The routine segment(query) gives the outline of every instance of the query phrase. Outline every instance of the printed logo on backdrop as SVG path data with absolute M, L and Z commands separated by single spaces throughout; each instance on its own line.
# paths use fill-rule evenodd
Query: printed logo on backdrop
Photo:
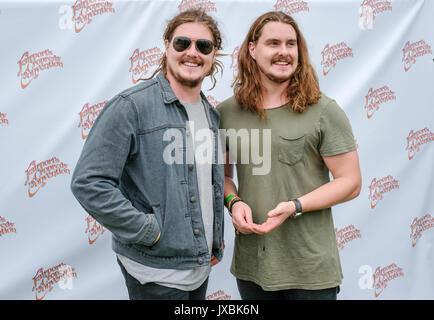
M 417 153 L 421 150 L 421 146 L 426 144 L 432 141 L 434 141 L 434 133 L 429 130 L 427 127 L 423 129 L 417 131 L 411 130 L 407 138 L 407 143 L 406 150 L 408 150 L 408 156 L 409 160 L 413 159 L 416 154 Z
M 340 229 L 335 228 L 336 237 L 337 245 L 340 250 L 343 250 L 345 245 L 349 242 L 353 241 L 353 240 L 362 238 L 361 232 L 352 224 L 350 225 L 345 227 L 339 230 Z
M 207 98 L 208 101 L 214 108 L 221 102 L 217 100 L 217 98 L 216 100 L 214 96 L 210 95 L 208 95 Z
M 238 46 L 236 46 L 233 51 L 231 55 L 232 62 L 231 63 L 230 67 L 233 71 L 233 78 L 235 79 L 238 73 L 238 55 L 240 47 Z
M 136 83 L 149 72 L 151 67 L 158 66 L 163 54 L 159 47 L 152 48 L 141 51 L 138 48 L 135 50 L 130 58 L 131 66 L 129 70 L 131 74 L 132 78 L 132 82 L 135 84 Z
M 372 267 L 369 265 L 364 265 L 360 266 L 358 272 L 363 275 L 359 278 L 358 284 L 360 289 L 365 290 L 370 290 L 374 289 L 374 294 L 376 298 L 387 288 L 391 281 L 398 279 L 396 278 L 404 277 L 404 273 L 402 268 L 398 267 L 395 263 L 390 264 L 390 265 L 383 268 L 377 267 L 374 272 Z
M 70 174 L 70 169 L 68 169 L 68 164 L 60 161 L 56 156 L 52 158 L 38 163 L 34 160 L 30 163 L 28 169 L 25 171 L 27 179 L 24 186 L 28 186 L 28 193 L 29 197 L 33 197 L 37 193 L 41 187 L 45 187 L 48 181 L 60 175 L 66 174 Z
M 335 66 L 336 68 L 337 63 L 346 58 L 354 57 L 353 50 L 345 42 L 341 42 L 334 45 L 326 44 L 322 52 L 322 59 L 321 64 L 323 67 L 323 75 L 326 76 Z
M 383 195 L 386 193 L 390 192 L 395 189 L 399 189 L 399 182 L 390 175 L 380 179 L 374 178 L 371 183 L 369 187 L 369 198 L 371 202 L 371 208 L 373 208 L 377 205 L 379 201 L 383 199 Z
M 59 288 L 63 290 L 69 290 L 73 289 L 73 278 L 77 278 L 77 273 L 75 272 L 75 268 L 72 267 L 63 263 L 61 263 L 58 265 L 45 270 L 41 268 L 37 271 L 35 276 L 33 278 L 33 287 L 32 291 L 34 291 L 36 300 L 41 300 L 45 298 L 45 296 L 55 288 L 55 284 L 58 284 Z
M 92 216 L 88 216 L 86 219 L 87 225 L 87 229 L 86 227 L 85 233 L 88 233 L 88 240 L 89 244 L 93 244 L 99 237 L 100 235 L 104 234 L 105 230 L 103 226 L 96 221 Z
M 392 11 L 392 5 L 391 1 L 379 0 L 364 0 L 360 6 L 359 9 L 360 16 L 359 21 L 359 25 L 360 29 L 364 30 L 369 29 L 373 29 L 373 22 L 378 14 L 382 13 L 386 11 Z
M 5 113 L 1 113 L 0 111 L 0 125 L 8 125 L 9 123 L 8 119 L 7 118 L 7 114 Z
M 410 40 L 406 42 L 403 49 L 402 48 L 403 54 L 403 56 L 402 61 L 404 65 L 404 69 L 406 73 L 417 61 L 416 59 L 420 58 L 420 57 L 428 54 L 432 54 L 432 49 L 430 45 L 423 40 L 422 40 L 411 43 Z
M 19 71 L 17 76 L 21 78 L 21 88 L 25 88 L 35 79 L 39 77 L 40 72 L 49 70 L 56 67 L 63 67 L 63 63 L 60 56 L 55 55 L 51 50 L 47 49 L 42 51 L 38 52 L 32 54 L 27 51 L 23 53 L 21 59 L 17 62 L 19 66 Z
M 434 228 L 434 218 L 429 214 L 427 214 L 421 218 L 415 218 L 410 226 L 411 231 L 410 236 L 410 237 L 412 241 L 412 246 L 415 247 L 417 243 L 418 240 L 422 237 L 422 233 L 430 229 Z
M 180 4 L 178 6 L 180 12 L 182 12 L 189 9 L 202 9 L 206 12 L 217 12 L 216 3 L 209 0 L 182 0 Z
M 16 233 L 15 223 L 8 221 L 4 218 L 5 217 L 0 216 L 0 237 L 1 237 L 6 234 L 11 233 Z
M 101 112 L 104 106 L 108 101 L 106 99 L 105 101 L 98 103 L 89 106 L 89 103 L 86 103 L 83 107 L 79 114 L 80 118 L 80 122 L 78 126 L 79 127 L 81 127 L 81 135 L 83 139 L 86 139 L 97 117 Z
M 373 278 L 373 284 L 375 297 L 378 297 L 388 286 L 390 282 L 400 277 L 403 277 L 404 275 L 403 269 L 399 267 L 394 263 L 383 268 L 377 267 L 374 273 Z
M 274 5 L 275 11 L 281 11 L 289 15 L 292 15 L 299 12 L 305 11 L 309 12 L 309 7 L 307 1 L 297 0 L 277 0 L 276 4 Z
M 105 0 L 77 0 L 73 6 L 67 5 L 61 5 L 59 8 L 58 13 L 62 15 L 59 20 L 58 26 L 61 30 L 70 29 L 74 29 L 76 33 L 78 33 L 83 30 L 84 27 L 92 22 L 95 17 L 111 13 L 112 14 L 116 13 L 115 9 L 113 6 L 113 2 Z
M 370 88 L 367 93 L 365 97 L 366 98 L 365 107 L 367 114 L 368 119 L 372 117 L 376 111 L 380 110 L 380 105 L 392 100 L 396 100 L 396 96 L 394 92 L 386 85 L 382 87 L 377 89 Z
M 206 300 L 231 300 L 231 295 L 226 294 L 223 290 L 219 289 L 219 290 L 214 292 L 207 296 L 206 295 Z

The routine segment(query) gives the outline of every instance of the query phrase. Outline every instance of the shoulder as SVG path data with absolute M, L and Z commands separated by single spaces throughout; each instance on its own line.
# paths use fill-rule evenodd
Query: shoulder
M 326 117 L 336 117 L 345 116 L 345 112 L 344 111 L 338 104 L 335 100 L 329 97 L 323 93 L 322 92 L 319 100 L 317 104 L 315 104 L 318 108 L 320 110 L 321 118 Z
M 112 114 L 115 116 L 119 114 L 127 114 L 136 117 L 138 116 L 138 106 L 143 106 L 145 101 L 147 97 L 156 96 L 151 94 L 149 90 L 159 90 L 158 82 L 155 78 L 147 80 L 144 80 L 135 85 L 123 90 L 108 101 L 104 107 L 106 113 Z M 110 111 L 109 113 L 108 108 Z
M 320 130 L 324 132 L 336 132 L 336 134 L 343 134 L 343 132 L 351 133 L 352 131 L 351 125 L 348 117 L 343 108 L 341 108 L 335 100 L 328 97 L 323 94 L 319 101 L 320 109 L 321 109 L 319 121 L 320 126 Z
M 317 103 L 313 105 L 311 105 L 311 107 L 315 106 L 323 110 L 327 108 L 331 105 L 333 109 L 334 105 L 338 106 L 337 105 L 336 101 L 328 96 L 321 92 L 320 98 L 319 99 Z
M 158 87 L 158 82 L 156 78 L 151 78 L 153 79 L 144 80 L 135 85 L 124 90 L 118 94 L 118 96 L 129 99 L 133 99 L 137 97 L 142 95 L 145 91 L 152 90 Z

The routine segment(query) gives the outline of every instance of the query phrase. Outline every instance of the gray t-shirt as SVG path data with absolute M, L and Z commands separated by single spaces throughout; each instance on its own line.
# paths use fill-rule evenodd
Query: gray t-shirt
M 204 106 L 200 100 L 198 103 L 190 103 L 182 102 L 187 112 L 189 120 L 187 124 L 187 162 L 191 163 L 195 162 L 198 183 L 200 203 L 208 248 L 211 255 L 212 248 L 213 230 L 213 222 L 214 214 L 213 209 L 212 178 L 213 141 L 212 136 L 212 132 L 209 128 L 209 123 Z M 202 285 L 209 275 L 211 269 L 210 265 L 187 270 L 165 269 L 152 268 L 141 264 L 118 254 L 117 256 L 129 274 L 136 279 L 142 284 L 153 282 L 159 285 L 165 286 L 187 291 L 191 291 L 196 289 Z
M 182 102 L 186 109 L 189 119 L 188 124 L 190 128 L 187 141 L 187 151 L 190 155 L 191 162 L 195 161 L 196 165 L 196 170 L 198 182 L 200 203 L 201 207 L 202 215 L 209 252 L 211 253 L 213 236 L 213 217 L 214 219 L 213 208 L 212 173 L 213 149 L 213 134 L 209 127 L 208 119 L 202 101 L 193 104 Z M 190 154 L 194 151 L 193 156 Z

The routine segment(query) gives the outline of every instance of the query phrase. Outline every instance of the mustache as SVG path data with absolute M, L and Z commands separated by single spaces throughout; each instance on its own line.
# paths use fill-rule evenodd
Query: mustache
M 181 59 L 181 63 L 193 63 L 201 65 L 203 64 L 203 61 L 199 58 L 186 57 L 186 58 Z
M 278 56 L 278 57 L 273 58 L 271 61 L 272 63 L 277 62 L 284 62 L 291 63 L 292 61 L 293 60 L 289 57 Z

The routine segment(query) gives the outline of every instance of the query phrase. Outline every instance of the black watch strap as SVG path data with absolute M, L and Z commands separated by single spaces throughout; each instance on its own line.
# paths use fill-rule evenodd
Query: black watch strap
M 302 206 L 300 201 L 297 199 L 290 199 L 290 201 L 293 201 L 295 205 L 296 209 L 296 211 L 291 217 L 295 219 L 296 218 L 302 215 L 303 214 L 302 210 Z

